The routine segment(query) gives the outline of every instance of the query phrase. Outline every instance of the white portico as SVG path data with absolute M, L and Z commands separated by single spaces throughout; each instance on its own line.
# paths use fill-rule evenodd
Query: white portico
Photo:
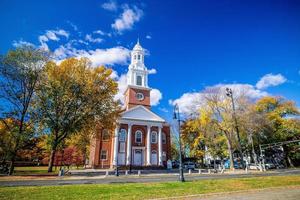
M 163 166 L 163 151 L 162 147 L 163 143 L 162 138 L 162 130 L 165 120 L 161 118 L 151 111 L 143 106 L 136 106 L 122 113 L 120 118 L 118 121 L 118 125 L 115 130 L 114 150 L 113 159 L 113 166 L 120 165 L 147 166 L 154 165 Z M 118 147 L 123 146 L 119 143 L 123 141 L 126 146 L 126 152 L 118 150 Z M 158 148 L 157 147 L 158 152 L 151 150 L 151 144 L 156 143 Z M 126 132 L 121 128 L 121 124 L 128 127 Z M 120 140 L 119 137 L 126 138 Z M 144 130 L 140 129 L 145 126 Z M 133 131 L 133 126 L 136 128 Z M 155 128 L 155 131 L 152 129 Z M 125 134 L 125 136 L 121 134 Z

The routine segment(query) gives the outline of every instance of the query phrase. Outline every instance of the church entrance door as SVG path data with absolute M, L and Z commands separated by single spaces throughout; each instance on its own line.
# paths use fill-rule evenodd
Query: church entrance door
M 134 165 L 137 166 L 142 166 L 142 160 L 143 150 L 141 149 L 135 149 L 134 152 Z

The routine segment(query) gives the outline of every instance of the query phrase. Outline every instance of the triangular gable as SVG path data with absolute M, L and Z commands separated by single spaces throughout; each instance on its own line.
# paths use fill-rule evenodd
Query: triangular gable
M 164 122 L 166 121 L 148 109 L 143 106 L 137 106 L 123 112 L 121 115 L 121 119 L 127 119 L 147 121 L 160 122 Z

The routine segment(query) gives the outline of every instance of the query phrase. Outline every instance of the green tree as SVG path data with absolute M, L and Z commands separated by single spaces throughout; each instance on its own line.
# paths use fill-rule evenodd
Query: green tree
M 264 116 L 268 122 L 269 126 L 263 130 L 263 134 L 257 135 L 257 138 L 260 142 L 260 144 L 265 144 L 269 143 L 287 141 L 300 139 L 300 126 L 299 121 L 293 117 L 300 114 L 298 109 L 293 101 L 288 101 L 281 97 L 263 97 L 256 102 L 255 107 L 257 113 Z M 293 166 L 291 159 L 291 152 L 295 147 L 295 145 L 282 145 L 285 153 L 285 161 L 288 166 Z
M 72 135 L 82 130 L 84 126 L 92 125 L 100 122 L 101 124 L 112 123 L 118 114 L 118 106 L 114 99 L 114 97 L 117 92 L 117 84 L 110 76 L 112 71 L 103 67 L 92 68 L 89 60 L 85 59 L 80 59 L 70 58 L 65 60 L 59 65 L 53 62 L 49 62 L 46 67 L 44 72 L 44 76 L 38 92 L 38 99 L 37 108 L 39 115 L 40 122 L 43 126 L 46 133 L 49 134 L 49 138 L 51 142 L 51 153 L 48 168 L 48 172 L 52 171 L 54 157 L 58 146 Z
M 9 159 L 11 161 L 9 173 L 10 175 L 13 173 L 16 156 L 18 151 L 23 148 L 26 143 L 31 137 L 33 133 L 31 127 L 33 127 L 31 123 L 32 108 L 35 92 L 39 83 L 43 68 L 47 60 L 47 56 L 45 52 L 30 46 L 23 46 L 8 52 L 6 55 L 1 57 L 0 64 L 0 98 L 2 99 L 1 103 L 5 108 L 1 113 L 2 122 L 5 124 L 5 120 L 9 118 L 13 120 L 13 129 L 10 129 L 10 136 L 11 140 L 9 152 L 8 151 Z

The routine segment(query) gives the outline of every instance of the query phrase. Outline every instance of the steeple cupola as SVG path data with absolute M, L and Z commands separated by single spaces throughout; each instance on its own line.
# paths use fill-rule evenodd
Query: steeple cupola
M 145 106 L 145 107 L 150 109 L 150 90 L 151 90 L 148 86 L 148 71 L 145 65 L 144 64 L 144 60 L 145 52 L 138 40 L 131 53 L 131 62 L 128 68 L 127 79 L 127 89 L 125 92 L 125 103 L 126 109 L 129 109 L 135 106 L 140 105 Z
M 148 87 L 148 71 L 144 64 L 144 60 L 145 52 L 141 45 L 140 46 L 139 40 L 138 40 L 131 53 L 131 63 L 129 66 L 129 70 L 127 74 L 127 81 L 128 85 L 130 85 L 142 87 Z

